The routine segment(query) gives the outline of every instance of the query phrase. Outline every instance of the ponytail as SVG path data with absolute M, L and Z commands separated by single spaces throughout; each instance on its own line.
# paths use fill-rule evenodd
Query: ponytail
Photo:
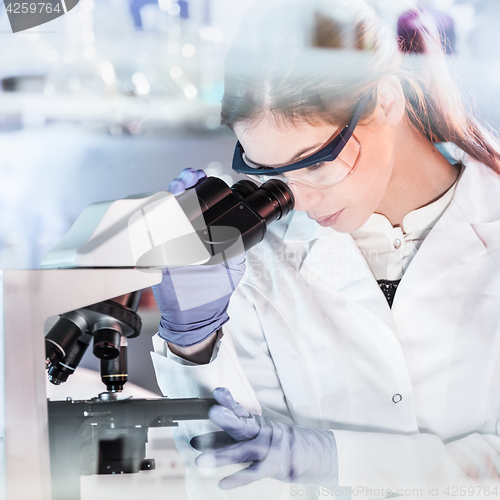
M 450 68 L 445 52 L 448 41 L 440 37 L 435 21 L 423 11 L 413 10 L 402 15 L 398 21 L 398 41 L 399 49 L 403 54 L 402 68 L 407 68 L 400 76 L 407 102 L 407 117 L 414 127 L 434 142 L 451 142 L 475 159 L 485 164 L 500 174 L 500 146 L 495 132 L 487 126 L 481 124 L 471 111 L 466 108 L 463 98 L 455 82 L 456 78 Z

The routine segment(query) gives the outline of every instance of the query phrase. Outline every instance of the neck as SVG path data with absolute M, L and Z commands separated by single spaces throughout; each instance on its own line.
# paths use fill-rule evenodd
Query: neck
M 459 169 L 448 162 L 425 136 L 414 129 L 401 124 L 396 131 L 395 141 L 396 146 L 393 161 L 393 170 L 385 194 L 375 212 L 385 215 L 394 227 L 401 226 L 404 216 L 411 211 L 426 205 L 436 200 L 452 186 L 458 177 Z

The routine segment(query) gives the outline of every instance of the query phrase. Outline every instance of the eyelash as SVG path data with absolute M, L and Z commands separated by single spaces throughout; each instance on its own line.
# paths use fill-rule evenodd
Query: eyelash
M 307 168 L 311 171 L 317 170 L 323 166 L 324 166 L 325 162 L 320 162 L 316 164 L 309 167 Z

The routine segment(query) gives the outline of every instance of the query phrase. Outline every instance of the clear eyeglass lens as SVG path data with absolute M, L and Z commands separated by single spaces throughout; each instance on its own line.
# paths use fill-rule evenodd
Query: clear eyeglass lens
M 295 182 L 302 181 L 306 184 L 315 186 L 319 188 L 331 186 L 337 184 L 350 174 L 355 167 L 359 157 L 361 150 L 359 143 L 355 138 L 351 138 L 347 143 L 337 158 L 333 161 L 324 163 L 323 165 L 304 168 L 294 172 L 290 172 L 290 178 L 294 177 Z
M 356 166 L 361 154 L 361 145 L 353 136 L 347 143 L 339 155 L 334 161 L 326 162 L 322 165 L 309 167 L 273 176 L 260 174 L 245 174 L 250 178 L 260 183 L 263 183 L 271 179 L 277 179 L 287 184 L 316 189 L 320 189 L 335 185 L 347 177 L 353 170 Z

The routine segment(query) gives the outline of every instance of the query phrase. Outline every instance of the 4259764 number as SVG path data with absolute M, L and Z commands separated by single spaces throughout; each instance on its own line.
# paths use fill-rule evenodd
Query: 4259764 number
M 492 487 L 488 486 L 482 486 L 477 485 L 473 486 L 459 486 L 446 487 L 443 494 L 447 497 L 478 497 L 482 498 L 487 497 L 498 497 L 499 493 L 499 488 L 496 486 Z
M 29 3 L 11 3 L 7 4 L 6 9 L 7 12 L 13 14 L 26 14 L 45 13 L 50 14 L 54 12 L 59 13 L 62 11 L 60 3 L 58 3 L 54 6 L 50 3 L 34 2 Z

